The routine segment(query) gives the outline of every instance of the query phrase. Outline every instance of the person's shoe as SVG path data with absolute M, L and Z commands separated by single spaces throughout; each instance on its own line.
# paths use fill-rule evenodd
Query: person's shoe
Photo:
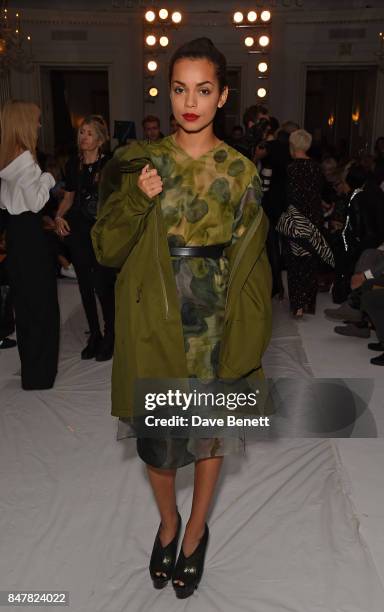
M 376 357 L 371 359 L 370 362 L 371 364 L 375 365 L 384 366 L 384 353 Z
M 204 566 L 204 562 L 209 536 L 209 531 L 208 526 L 206 523 L 204 533 L 197 547 L 193 553 L 187 557 L 185 557 L 182 546 L 181 548 L 172 577 L 173 587 L 175 591 L 177 598 L 183 599 L 189 597 L 197 588 L 202 577 Z M 175 583 L 175 581 L 180 581 L 184 584 Z
M 8 349 L 17 346 L 17 341 L 14 340 L 6 337 L 1 340 L 0 341 L 0 349 Z
M 378 343 L 369 343 L 367 348 L 373 351 L 381 352 L 384 351 L 384 343 L 380 342 L 376 342 Z
M 340 320 L 342 321 L 347 320 L 353 322 L 360 322 L 362 318 L 362 312 L 353 308 L 346 302 L 338 308 L 332 309 L 325 309 L 324 312 L 325 316 L 331 319 L 336 320 Z
M 101 334 L 90 334 L 88 342 L 86 346 L 81 353 L 81 359 L 86 360 L 93 359 L 96 355 L 99 349 L 100 343 L 101 345 L 102 338 Z
M 60 274 L 63 277 L 65 277 L 73 279 L 77 279 L 77 278 L 75 270 L 72 263 L 67 268 L 61 267 Z
M 163 547 L 160 538 L 160 527 L 159 527 L 155 540 L 151 556 L 149 569 L 154 588 L 161 589 L 165 587 L 172 576 L 176 561 L 177 548 L 181 527 L 181 517 L 178 511 L 178 524 L 176 533 L 172 541 L 167 546 Z
M 366 327 L 362 328 L 355 325 L 353 323 L 343 326 L 335 326 L 334 331 L 338 334 L 345 336 L 355 337 L 362 338 L 370 338 L 370 330 Z
M 114 348 L 114 334 L 106 334 L 101 341 L 98 348 L 96 355 L 96 361 L 103 362 L 101 361 L 106 361 L 110 360 L 113 356 Z

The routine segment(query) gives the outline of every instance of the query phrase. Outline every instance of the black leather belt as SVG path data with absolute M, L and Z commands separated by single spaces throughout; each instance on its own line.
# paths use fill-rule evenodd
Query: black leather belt
M 223 250 L 231 243 L 224 243 L 222 244 L 203 246 L 177 247 L 169 247 L 170 255 L 176 257 L 201 257 L 217 259 L 223 255 Z

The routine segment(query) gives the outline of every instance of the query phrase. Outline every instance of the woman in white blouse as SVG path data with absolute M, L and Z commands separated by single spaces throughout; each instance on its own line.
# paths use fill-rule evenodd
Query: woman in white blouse
M 53 386 L 57 370 L 59 339 L 59 308 L 58 304 L 54 253 L 50 251 L 50 247 L 43 230 L 41 211 L 49 198 L 49 191 L 56 182 L 50 173 L 42 173 L 36 161 L 36 147 L 40 122 L 40 109 L 33 103 L 17 101 L 9 101 L 4 105 L 1 115 L 0 172 L 1 183 L 0 207 L 8 211 L 7 238 L 8 269 L 15 310 L 17 339 L 21 363 L 22 388 L 27 389 L 47 389 Z

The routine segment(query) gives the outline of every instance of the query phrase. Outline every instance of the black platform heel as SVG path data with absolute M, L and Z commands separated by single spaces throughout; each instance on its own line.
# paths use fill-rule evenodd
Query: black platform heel
M 161 589 L 165 587 L 170 579 L 175 566 L 178 542 L 181 528 L 181 516 L 177 511 L 179 521 L 175 537 L 166 547 L 162 546 L 159 534 L 160 534 L 160 527 L 159 527 L 155 540 L 151 556 L 149 569 L 154 588 Z M 166 576 L 160 575 L 156 575 L 157 572 L 161 572 L 166 574 Z
M 204 566 L 204 562 L 209 536 L 209 531 L 208 526 L 206 523 L 204 533 L 196 549 L 190 556 L 185 557 L 182 547 L 179 554 L 179 555 L 172 577 L 173 588 L 174 588 L 177 598 L 183 599 L 189 597 L 197 588 L 202 577 Z M 176 580 L 182 581 L 184 585 L 174 584 Z

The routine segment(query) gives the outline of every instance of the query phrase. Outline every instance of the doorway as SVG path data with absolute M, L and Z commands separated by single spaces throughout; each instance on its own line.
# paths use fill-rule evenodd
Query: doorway
M 316 144 L 321 144 L 329 150 L 329 154 L 352 156 L 362 151 L 370 149 L 373 137 L 374 110 L 377 78 L 377 67 L 373 66 L 355 67 L 343 67 L 308 67 L 306 81 L 305 120 L 305 129 L 311 133 Z
M 43 110 L 43 142 L 45 150 L 51 153 L 58 150 L 69 150 L 76 145 L 76 132 L 83 118 L 90 114 L 98 114 L 103 116 L 109 126 L 109 101 L 108 70 L 100 68 L 91 69 L 87 68 L 54 66 L 56 67 L 41 67 L 42 106 Z

